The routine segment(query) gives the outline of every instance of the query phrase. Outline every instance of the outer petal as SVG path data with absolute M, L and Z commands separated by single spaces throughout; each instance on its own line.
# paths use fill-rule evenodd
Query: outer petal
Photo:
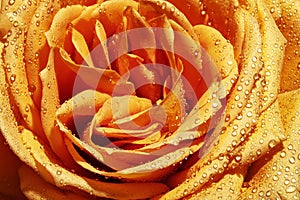
M 288 92 L 279 95 L 279 101 L 282 117 L 282 121 L 286 130 L 287 140 L 283 141 L 283 144 L 278 146 L 277 147 L 255 163 L 249 170 L 249 186 L 242 194 L 240 198 L 243 199 L 248 199 L 250 198 L 255 199 L 264 197 L 273 199 L 277 198 L 284 199 L 296 199 L 300 198 L 300 193 L 299 176 L 298 176 L 300 164 L 299 153 L 300 146 L 299 145 L 299 137 L 300 129 L 299 125 L 300 119 L 299 115 L 300 111 L 300 89 Z
M 23 60 L 23 56 L 25 49 L 23 44 L 25 37 L 26 28 L 29 24 L 30 20 L 34 13 L 37 8 L 38 4 L 32 4 L 31 1 L 23 1 L 22 6 L 19 7 L 25 6 L 27 9 L 24 10 L 20 8 L 20 15 L 15 15 L 12 13 L 7 13 L 7 17 L 11 18 L 12 27 L 10 30 L 10 35 L 7 39 L 8 44 L 5 48 L 5 53 L 3 57 L 4 64 L 7 70 L 5 71 L 6 73 L 7 80 L 10 85 L 10 91 L 14 101 L 15 101 L 24 120 L 27 126 L 32 130 L 41 138 L 45 139 L 45 137 L 42 129 L 39 115 L 39 111 L 30 95 L 30 91 L 28 85 L 28 81 L 26 73 L 26 69 Z
M 34 17 L 32 17 L 30 23 L 28 24 L 26 37 L 25 44 L 26 48 L 24 53 L 24 57 L 26 68 L 26 73 L 28 80 L 29 89 L 32 95 L 35 104 L 40 108 L 41 100 L 41 83 L 39 73 L 42 69 L 46 67 L 49 50 L 48 43 L 47 45 L 46 37 L 44 33 L 49 29 L 52 22 L 54 16 L 60 7 L 59 2 L 55 1 L 51 2 L 41 2 L 34 14 Z
M 88 195 L 84 196 L 77 192 L 77 193 L 61 189 L 58 188 L 42 179 L 36 172 L 24 164 L 19 170 L 19 174 L 21 182 L 20 186 L 22 191 L 29 200 L 42 199 L 59 199 L 66 200 L 71 199 L 86 200 L 91 198 L 87 196 Z
M 22 133 L 22 138 L 25 146 L 30 150 L 31 156 L 35 161 L 37 165 L 35 169 L 38 174 L 47 182 L 51 183 L 57 187 L 75 192 L 78 192 L 78 188 L 85 193 L 95 195 L 93 196 L 101 197 L 117 199 L 144 199 L 165 192 L 168 188 L 164 184 L 152 182 L 148 183 L 112 183 L 105 181 L 101 181 L 82 177 L 62 167 L 59 162 L 53 155 L 47 146 L 44 146 L 42 142 L 36 139 L 32 132 L 24 129 Z M 42 148 L 45 151 L 41 151 Z
M 300 2 L 296 0 L 292 0 L 282 1 L 277 0 L 273 1 L 269 0 L 264 0 L 268 6 L 269 10 L 277 24 L 279 28 L 287 40 L 287 44 L 285 54 L 283 67 L 281 75 L 280 87 L 282 92 L 297 89 L 300 87 L 300 83 L 299 79 L 300 73 L 300 45 L 299 41 L 300 35 L 300 21 L 299 23 L 300 15 Z

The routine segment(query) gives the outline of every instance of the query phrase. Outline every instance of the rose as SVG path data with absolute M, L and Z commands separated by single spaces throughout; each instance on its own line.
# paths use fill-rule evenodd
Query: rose
M 32 4 L 23 11 L 15 9 L 20 14 L 14 14 L 13 7 L 29 6 L 29 2 L 16 4 L 5 11 L 13 28 L 2 27 L 4 38 L 2 58 L 6 71 L 2 71 L 3 95 L 2 100 L 4 108 L 1 119 L 12 123 L 1 123 L 1 131 L 10 147 L 21 160 L 39 173 L 40 178 L 26 166 L 20 168 L 21 189 L 28 198 L 47 197 L 58 198 L 65 197 L 88 198 L 84 192 L 78 192 L 78 188 L 95 196 L 114 198 L 147 198 L 164 192 L 162 199 L 172 199 L 192 195 L 197 198 L 220 195 L 238 197 L 249 164 L 273 151 L 278 154 L 277 145 L 283 140 L 279 104 L 282 108 L 286 105 L 281 99 L 277 100 L 280 72 L 283 57 L 284 41 L 263 2 L 235 4 L 229 1 L 219 4 L 212 2 L 204 2 L 200 5 L 193 2 L 183 5 L 173 2 L 177 8 L 167 2 L 159 2 L 143 1 L 139 3 L 139 12 L 136 12 L 138 3 L 131 1 L 109 1 L 85 8 L 81 6 L 74 6 L 61 9 L 57 2 Z M 163 26 L 163 31 L 157 33 L 162 48 L 158 50 L 158 59 L 162 62 L 166 60 L 170 67 L 162 66 L 163 71 L 171 71 L 173 82 L 170 86 L 167 78 L 161 78 L 159 84 L 149 84 L 149 80 L 132 80 L 138 87 L 137 94 L 141 97 L 128 97 L 131 86 L 126 78 L 130 73 L 139 74 L 143 70 L 156 69 L 145 64 L 153 63 L 153 48 L 140 49 L 146 45 L 143 43 L 131 51 L 139 56 L 125 55 L 105 51 L 106 47 L 103 43 L 110 35 L 114 40 L 116 35 L 121 36 L 118 50 L 124 51 L 124 33 L 125 22 L 131 29 L 144 27 L 137 37 L 142 33 L 150 35 L 155 30 L 145 27 L 146 22 Z M 211 57 L 220 73 L 221 81 L 205 79 L 210 87 L 205 91 L 197 90 L 198 78 L 205 78 L 208 74 L 202 74 L 198 71 L 200 67 L 192 60 L 198 58 L 207 59 L 205 52 L 196 48 L 199 41 Z M 218 98 L 213 101 L 209 98 L 217 83 L 225 86 L 227 98 L 226 111 L 222 120 L 213 125 L 217 112 L 204 112 L 218 103 Z M 103 56 L 99 62 L 105 60 L 104 65 L 111 65 L 121 76 L 110 70 L 91 69 L 86 67 L 93 64 L 95 52 Z M 196 54 L 188 60 L 173 54 L 179 52 L 169 47 L 177 42 L 193 50 L 185 55 Z M 162 133 L 169 132 L 167 144 L 158 142 L 163 137 L 144 132 L 154 127 L 156 122 L 164 126 L 157 129 Z M 179 90 L 180 85 L 187 91 L 183 100 L 192 104 L 197 102 L 201 109 L 184 108 Z M 246 196 L 255 183 L 257 175 L 250 174 L 257 168 L 251 167 L 248 174 L 250 187 L 241 196 Z M 231 179 L 230 187 L 237 189 L 233 192 L 221 193 L 215 189 L 225 185 Z M 186 136 L 185 132 L 193 133 L 194 127 L 198 130 L 189 138 L 181 138 L 180 144 L 168 143 L 181 136 Z M 145 160 L 149 161 L 149 165 L 164 162 L 169 163 L 161 168 L 148 169 Z M 192 27 L 182 13 L 176 10 L 181 10 L 193 24 L 210 24 L 217 29 L 201 25 Z M 102 137 L 98 146 L 92 143 L 91 133 Z M 140 138 L 133 138 L 132 134 L 137 133 L 136 129 L 130 132 L 127 127 L 142 128 L 139 133 Z M 84 127 L 79 127 L 85 119 L 81 116 L 94 116 Z M 110 63 L 104 58 L 116 54 L 117 63 Z M 118 102 L 128 105 L 125 110 L 114 110 Z M 145 155 L 135 151 L 141 144 L 146 145 Z M 86 47 L 92 44 L 100 45 L 90 54 Z M 113 145 L 122 149 L 112 150 L 112 156 L 107 156 L 108 148 Z M 104 18 L 101 23 L 93 18 L 95 11 Z M 25 16 L 36 16 L 31 21 L 32 26 L 25 22 Z M 71 129 L 82 133 L 78 138 L 69 133 Z M 91 27 L 96 29 L 99 34 L 92 40 Z M 151 139 L 156 140 L 157 149 L 151 149 Z M 155 95 L 163 88 L 166 94 L 162 97 Z M 121 12 L 128 20 L 118 26 L 121 21 Z M 97 82 L 91 82 L 86 75 L 92 75 Z M 206 15 L 206 17 L 193 17 L 194 13 Z M 285 95 L 295 99 L 296 92 Z M 162 98 L 157 104 L 162 106 L 152 106 L 158 98 Z M 26 74 L 23 70 L 23 56 L 24 54 Z M 97 168 L 95 159 L 102 162 Z M 25 45 L 19 44 L 25 37 L 26 32 Z M 208 62 L 201 65 L 207 70 Z M 174 100 L 179 106 L 171 107 Z M 172 33 L 177 37 L 178 41 L 172 39 Z M 182 84 L 177 83 L 178 73 Z M 130 40 L 131 32 L 125 34 Z M 136 37 L 135 41 L 146 41 Z M 94 2 L 80 2 L 89 5 Z M 28 181 L 28 175 L 35 178 Z M 288 192 L 296 185 L 290 185 Z M 283 143 L 285 148 L 289 148 L 287 143 Z M 49 190 L 41 190 L 45 185 Z M 119 97 L 124 90 L 126 95 Z M 220 92 L 217 98 L 224 97 Z M 104 83 L 112 87 L 103 87 Z M 65 25 L 72 21 L 72 26 Z M 11 102 L 5 95 L 10 95 Z M 110 134 L 103 134 L 103 129 Z M 11 55 L 18 56 L 12 60 Z M 116 49 L 109 46 L 108 50 Z M 125 130 L 129 135 L 122 134 Z M 131 166 L 123 165 L 130 162 Z M 183 111 L 188 111 L 185 117 Z M 75 123 L 72 129 L 72 119 Z M 87 87 L 77 88 L 83 85 Z

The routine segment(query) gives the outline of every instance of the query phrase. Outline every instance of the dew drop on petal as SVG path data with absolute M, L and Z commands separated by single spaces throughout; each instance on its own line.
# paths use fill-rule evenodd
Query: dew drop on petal
M 57 175 L 61 175 L 62 173 L 62 171 L 61 170 L 57 170 L 56 173 Z
M 15 0 L 9 0 L 9 2 L 8 2 L 11 7 L 15 2 Z
M 290 163 L 293 164 L 295 163 L 295 158 L 293 157 L 292 156 L 289 160 Z
M 175 7 L 173 5 L 170 9 L 171 13 L 174 13 L 175 11 Z
M 284 152 L 283 150 L 280 154 L 280 157 L 283 158 L 286 156 L 285 150 Z
M 10 79 L 11 83 L 15 82 L 16 78 L 16 75 L 14 74 L 13 73 L 10 77 Z
M 13 24 L 14 27 L 17 27 L 19 23 L 17 22 L 19 21 L 14 21 Z
M 167 3 L 163 2 L 161 8 L 163 10 L 165 10 L 166 6 L 166 4 Z
M 292 193 L 296 191 L 296 190 L 295 186 L 288 186 L 286 189 L 287 194 L 288 193 Z
M 275 140 L 271 140 L 268 144 L 269 148 L 274 148 L 276 145 L 276 141 Z

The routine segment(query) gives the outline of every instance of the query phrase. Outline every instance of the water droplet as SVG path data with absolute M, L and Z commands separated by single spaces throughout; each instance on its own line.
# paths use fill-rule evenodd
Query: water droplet
M 184 189 L 183 194 L 185 197 L 188 193 L 188 190 L 186 189 Z
M 9 0 L 9 2 L 8 2 L 11 7 L 15 2 L 15 0 Z
M 238 95 L 237 96 L 236 94 L 235 99 L 237 102 L 240 98 L 240 96 Z
M 198 186 L 198 182 L 195 181 L 193 185 L 195 186 L 193 187 L 197 187 Z
M 174 13 L 175 11 L 175 7 L 173 5 L 170 9 L 171 13 Z
M 280 157 L 283 158 L 286 156 L 285 150 L 284 152 L 283 150 L 280 154 Z
M 18 132 L 21 133 L 23 132 L 24 128 L 23 126 L 18 126 Z
M 252 117 L 253 115 L 251 111 L 250 110 L 247 114 L 248 117 Z
M 241 86 L 240 84 L 237 88 L 238 91 L 241 91 L 243 88 L 242 84 Z
M 287 178 L 284 182 L 285 185 L 288 185 L 290 182 Z
M 230 115 L 228 114 L 226 114 L 225 118 L 225 122 L 231 121 L 230 120 Z
M 293 164 L 295 163 L 295 158 L 293 157 L 292 156 L 289 160 L 290 163 Z
M 300 69 L 300 61 L 297 66 L 298 69 Z
M 236 147 L 238 143 L 237 142 L 236 140 L 233 140 L 231 145 L 233 146 L 231 147 Z
M 296 187 L 294 186 L 288 186 L 286 190 L 287 193 L 292 193 L 296 191 Z
M 62 173 L 62 171 L 61 170 L 57 170 L 56 174 L 59 175 L 63 174 Z
M 279 179 L 280 178 L 276 175 L 274 175 L 273 178 L 274 181 L 278 181 Z
M 199 49 L 195 50 L 194 55 L 196 57 L 198 57 L 199 53 L 199 50 L 197 50 Z
M 292 150 L 293 149 L 293 145 L 291 144 L 289 144 L 288 147 L 289 150 Z
M 290 167 L 288 166 L 286 166 L 285 171 L 288 172 L 290 171 Z
M 40 25 L 40 21 L 38 19 L 36 22 L 36 26 L 39 27 Z
M 166 6 L 166 4 L 167 3 L 163 2 L 161 8 L 163 10 L 165 10 Z
M 32 93 L 36 91 L 36 86 L 32 84 L 31 83 L 28 87 L 30 93 Z
M 234 156 L 236 157 L 234 158 L 236 162 L 240 162 L 242 160 L 242 156 L 240 155 L 236 155 L 238 156 Z
M 217 103 L 219 102 L 213 102 L 212 106 L 213 108 L 217 108 L 219 104 Z
M 42 113 L 45 114 L 47 113 L 47 109 L 45 108 L 41 108 Z
M 17 22 L 19 21 L 14 21 L 13 24 L 14 27 L 17 27 L 19 23 Z
M 25 111 L 28 112 L 29 112 L 30 108 L 28 105 L 25 107 Z
M 216 39 L 215 44 L 215 45 L 219 45 L 221 41 L 219 40 L 221 39 Z
M 258 73 L 254 74 L 254 78 L 253 76 L 254 80 L 257 80 L 261 78 L 261 75 Z
M 276 141 L 275 140 L 271 140 L 268 144 L 269 148 L 274 148 L 276 145 Z
M 11 83 L 15 82 L 16 78 L 16 75 L 14 74 L 13 73 L 10 77 L 10 79 Z
M 194 122 L 195 124 L 199 124 L 200 123 L 200 119 L 198 118 L 196 118 Z
M 257 156 L 260 156 L 262 151 L 263 150 L 259 149 L 256 151 Z

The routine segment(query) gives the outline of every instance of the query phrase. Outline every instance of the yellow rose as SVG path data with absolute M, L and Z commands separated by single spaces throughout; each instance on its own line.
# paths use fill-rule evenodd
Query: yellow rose
M 0 64 L 1 108 L 0 113 L 1 143 L 0 148 L 1 162 L 8 165 L 1 165 L 0 180 L 2 198 L 88 199 L 99 198 L 122 199 L 252 199 L 299 198 L 299 141 L 300 121 L 299 58 L 299 1 L 274 2 L 258 0 L 254 1 L 188 1 L 183 3 L 179 1 L 126 0 L 36 1 L 24 1 L 6 0 L 1 2 L 0 27 Z

